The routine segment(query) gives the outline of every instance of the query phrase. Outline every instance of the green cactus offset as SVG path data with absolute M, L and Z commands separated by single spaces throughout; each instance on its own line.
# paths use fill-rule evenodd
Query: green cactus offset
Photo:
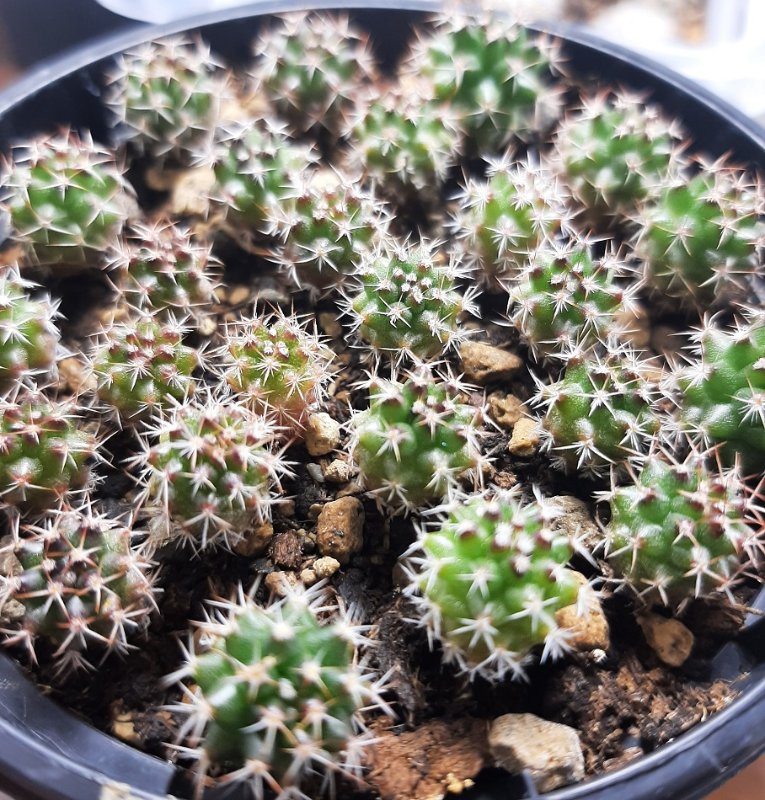
M 9 216 L 12 229 L 11 238 L 22 245 L 30 258 L 43 265 L 60 265 L 73 272 L 99 264 L 104 250 L 116 240 L 128 218 L 137 212 L 134 192 L 124 175 L 112 152 L 95 144 L 89 134 L 78 135 L 71 131 L 63 131 L 50 136 L 42 136 L 14 148 L 11 161 L 5 163 L 2 172 L 0 199 Z
M 52 513 L 38 526 L 29 526 L 11 549 L 22 567 L 19 575 L 0 579 L 0 605 L 7 600 L 15 600 L 24 607 L 20 630 L 3 630 L 8 636 L 4 644 L 24 644 L 35 661 L 34 642 L 39 637 L 46 639 L 55 649 L 53 655 L 57 671 L 63 673 L 89 666 L 89 652 L 100 651 L 104 658 L 112 652 L 123 653 L 130 649 L 128 638 L 146 624 L 153 607 L 153 577 L 148 565 L 139 558 L 131 547 L 132 531 L 119 520 L 96 512 L 88 503 L 79 508 L 63 507 Z
M 568 631 L 557 624 L 556 611 L 577 604 L 585 610 L 588 586 L 565 566 L 574 553 L 574 543 L 550 524 L 557 515 L 555 509 L 538 495 L 533 503 L 520 502 L 518 491 L 498 491 L 493 494 L 456 499 L 435 522 L 422 530 L 418 539 L 406 555 L 405 565 L 411 581 L 407 591 L 421 610 L 420 624 L 427 628 L 430 641 L 439 641 L 445 662 L 455 662 L 460 669 L 496 682 L 509 673 L 514 678 L 523 678 L 534 647 L 542 647 L 541 660 L 556 659 L 566 652 Z
M 462 398 L 468 388 L 449 376 L 435 375 L 423 369 L 409 374 L 404 382 L 371 378 L 369 382 L 370 405 L 367 410 L 356 413 L 351 421 L 352 437 L 350 449 L 360 468 L 364 483 L 380 503 L 394 513 L 409 512 L 432 501 L 442 502 L 457 491 L 461 479 L 467 479 L 480 486 L 485 459 L 479 449 L 479 427 L 484 415 L 483 408 L 469 405 Z

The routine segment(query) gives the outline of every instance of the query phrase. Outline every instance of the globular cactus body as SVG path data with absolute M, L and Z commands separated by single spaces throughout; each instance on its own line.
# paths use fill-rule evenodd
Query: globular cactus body
M 146 446 L 146 451 L 136 461 L 144 467 L 143 479 L 148 497 L 148 509 L 156 509 L 153 532 L 149 545 L 175 539 L 200 550 L 210 546 L 232 546 L 244 539 L 251 528 L 269 519 L 273 499 L 272 488 L 287 471 L 284 461 L 268 449 L 275 432 L 274 426 L 236 403 L 222 403 L 208 396 L 202 400 L 192 400 L 174 409 L 168 417 L 151 428 L 154 444 Z
M 188 329 L 171 318 L 163 321 L 149 316 L 113 325 L 103 333 L 101 344 L 97 346 L 92 357 L 92 369 L 97 382 L 97 397 L 106 405 L 113 408 L 122 421 L 134 423 L 147 418 L 191 396 L 197 386 L 193 373 L 201 364 L 198 351 L 183 344 L 183 337 Z
M 483 461 L 478 444 L 479 423 L 482 417 L 482 409 L 468 405 L 460 399 L 462 386 L 451 380 L 437 377 L 424 371 L 411 374 L 405 382 L 375 380 L 370 387 L 370 408 L 356 414 L 352 420 L 353 439 L 351 449 L 366 485 L 380 501 L 394 511 L 407 511 L 432 501 L 443 501 L 457 489 L 460 475 L 470 475 L 474 483 L 480 483 Z
M 89 136 L 78 137 L 74 132 L 64 132 L 51 136 L 41 137 L 14 149 L 11 162 L 5 165 L 2 183 L 2 200 L 11 222 L 13 239 L 23 246 L 34 260 L 45 265 L 60 264 L 73 271 L 97 264 L 101 254 L 119 235 L 127 219 L 136 209 L 134 192 L 124 177 L 111 152 L 94 144 Z
M 660 372 L 628 349 L 614 349 L 604 357 L 595 354 L 588 356 L 572 355 L 567 360 L 568 365 L 562 379 L 549 385 L 541 385 L 534 403 L 547 409 L 543 421 L 544 448 L 552 452 L 557 466 L 571 472 L 580 471 L 596 475 L 607 472 L 610 467 L 640 462 L 649 447 L 652 437 L 659 430 Z
M 388 709 L 381 697 L 382 683 L 363 670 L 355 659 L 356 647 L 364 642 L 363 629 L 345 617 L 321 623 L 316 612 L 333 610 L 319 591 L 293 593 L 263 608 L 241 592 L 236 602 L 214 601 L 215 613 L 199 626 L 208 644 L 201 653 L 189 652 L 186 665 L 171 678 L 189 677 L 196 685 L 187 702 L 174 707 L 181 713 L 191 715 L 185 729 L 192 732 L 189 750 L 202 762 L 230 770 L 225 780 L 246 782 L 255 800 L 262 800 L 271 789 L 281 797 L 306 797 L 299 789 L 309 775 L 322 777 L 324 785 L 333 785 L 335 773 L 357 774 L 362 750 L 370 738 L 361 725 L 361 708 Z
M 457 291 L 456 281 L 466 274 L 454 259 L 449 260 L 426 241 L 420 245 L 382 248 L 362 260 L 358 270 L 359 290 L 347 298 L 347 313 L 360 338 L 376 353 L 382 353 L 395 360 L 405 358 L 425 360 L 441 354 L 463 338 L 463 332 L 457 325 L 462 313 L 479 314 L 473 300 L 478 290 L 469 290 L 463 295 Z
M 578 602 L 581 582 L 565 566 L 573 554 L 573 547 L 567 536 L 551 527 L 554 511 L 541 499 L 528 505 L 520 502 L 516 492 L 498 492 L 494 498 L 480 495 L 458 500 L 448 508 L 448 514 L 430 529 L 423 531 L 409 554 L 408 569 L 412 582 L 408 590 L 422 610 L 421 624 L 427 626 L 430 635 L 441 643 L 445 660 L 452 661 L 471 674 L 480 674 L 491 680 L 501 679 L 507 672 L 522 678 L 533 647 L 543 646 L 543 659 L 560 657 L 566 648 L 566 631 L 556 623 L 555 612 Z
M 765 207 L 763 191 L 759 184 L 749 183 L 744 172 L 714 164 L 702 164 L 702 172 L 694 177 L 679 179 L 665 189 L 656 199 L 643 207 L 639 216 L 642 227 L 635 244 L 637 254 L 646 261 L 646 282 L 660 293 L 679 298 L 687 303 L 707 307 L 712 303 L 745 295 L 745 280 L 760 263 L 761 249 L 765 227 L 761 218 Z
M 131 548 L 132 531 L 118 520 L 99 514 L 87 506 L 77 510 L 65 507 L 55 512 L 41 525 L 27 530 L 13 548 L 21 567 L 21 574 L 6 580 L 3 595 L 22 604 L 24 611 L 21 630 L 10 636 L 6 643 L 25 642 L 34 657 L 33 642 L 39 636 L 53 644 L 59 670 L 66 671 L 87 665 L 87 651 L 124 652 L 129 648 L 128 635 L 147 621 L 153 607 L 152 580 L 147 565 L 136 556 Z
M 651 457 L 633 483 L 615 488 L 608 495 L 611 507 L 611 519 L 606 532 L 609 558 L 617 576 L 648 600 L 659 600 L 668 605 L 676 605 L 686 598 L 703 596 L 716 592 L 729 592 L 743 571 L 743 564 L 754 555 L 756 534 L 746 521 L 750 504 L 745 486 L 735 469 L 724 471 L 708 467 L 705 455 L 694 451 L 680 464 L 661 457 Z
M 293 433 L 299 432 L 312 408 L 320 404 L 326 384 L 332 376 L 331 363 L 333 355 L 316 334 L 306 329 L 297 317 L 280 314 L 243 320 L 227 331 L 227 342 L 220 354 L 227 363 L 223 376 L 232 389 L 243 396 L 256 412 L 273 417 L 278 424 L 286 427 Z

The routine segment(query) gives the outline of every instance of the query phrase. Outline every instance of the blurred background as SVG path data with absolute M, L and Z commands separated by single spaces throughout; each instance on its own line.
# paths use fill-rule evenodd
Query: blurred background
M 636 50 L 696 80 L 765 125 L 765 0 L 528 0 L 536 18 L 584 24 L 603 37 Z M 164 22 L 207 10 L 245 4 L 234 0 L 43 0 L 0 0 L 0 89 L 25 72 L 90 39 L 152 22 Z M 765 800 L 765 757 L 713 794 L 708 800 Z M 488 0 L 496 7 L 507 7 L 509 0 Z M 11 800 L 3 792 L 0 784 L 0 800 Z

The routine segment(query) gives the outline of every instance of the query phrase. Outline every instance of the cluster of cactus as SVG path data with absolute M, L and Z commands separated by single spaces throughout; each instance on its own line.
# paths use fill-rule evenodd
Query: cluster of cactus
M 135 423 L 155 416 L 158 410 L 166 409 L 191 396 L 196 388 L 194 373 L 200 365 L 200 356 L 197 350 L 182 343 L 188 328 L 171 317 L 165 320 L 150 316 L 143 316 L 137 319 L 114 324 L 102 334 L 102 340 L 92 355 L 92 369 L 98 385 L 96 392 L 99 400 L 114 410 L 123 422 Z
M 566 566 L 573 553 L 573 547 L 567 536 L 550 525 L 557 511 L 539 497 L 530 504 L 520 503 L 517 492 L 499 491 L 493 496 L 480 495 L 457 499 L 432 529 L 423 531 L 409 556 L 410 593 L 417 592 L 415 598 L 422 610 L 421 622 L 441 644 L 446 661 L 456 661 L 465 670 L 496 680 L 509 671 L 516 677 L 522 677 L 530 649 L 538 645 L 543 646 L 542 660 L 558 658 L 566 649 L 567 630 L 559 626 L 555 614 L 561 608 L 577 604 L 582 584 Z
M 716 465 L 710 467 L 704 454 L 693 450 L 683 462 L 672 461 L 665 455 L 649 459 L 633 484 L 617 487 L 607 494 L 612 516 L 605 535 L 609 559 L 617 575 L 652 600 L 659 599 L 666 605 L 675 605 L 686 598 L 704 596 L 713 592 L 730 593 L 742 570 L 742 556 L 753 558 L 756 547 L 756 532 L 747 524 L 752 499 L 736 468 L 722 470 Z
M 477 314 L 478 310 L 473 301 L 477 293 L 474 288 L 461 295 L 456 289 L 457 280 L 465 275 L 454 259 L 449 260 L 430 243 L 423 242 L 415 246 L 407 245 L 382 247 L 361 260 L 356 274 L 360 285 L 357 292 L 347 298 L 347 313 L 360 339 L 376 353 L 382 353 L 397 361 L 403 358 L 426 360 L 440 355 L 456 344 L 465 335 L 458 323 L 462 313 Z
M 370 403 L 367 410 L 357 413 L 352 420 L 353 442 L 350 449 L 359 465 L 367 488 L 372 491 L 378 500 L 394 512 L 411 510 L 433 501 L 439 502 L 449 498 L 457 489 L 462 476 L 470 477 L 474 483 L 481 483 L 483 461 L 478 440 L 482 412 L 460 399 L 466 387 L 449 377 L 432 375 L 426 370 L 410 372 L 406 381 L 372 379 L 369 384 Z
M 229 547 L 246 538 L 248 530 L 270 518 L 274 484 L 287 472 L 285 462 L 268 448 L 275 435 L 274 425 L 249 411 L 242 405 L 225 403 L 209 395 L 177 406 L 150 430 L 154 441 L 137 460 L 145 466 L 144 481 L 150 507 L 156 509 L 151 541 L 154 546 L 176 539 L 198 550 L 203 550 L 219 540 Z
M 128 650 L 127 633 L 145 624 L 154 605 L 152 579 L 149 566 L 138 558 L 131 546 L 132 531 L 120 520 L 95 511 L 89 503 L 79 508 L 64 506 L 49 514 L 40 525 L 29 527 L 11 548 L 22 569 L 17 576 L 1 579 L 0 601 L 14 600 L 24 607 L 22 630 L 13 633 L 9 643 L 24 643 L 34 659 L 33 647 L 36 637 L 44 637 L 56 648 L 57 668 L 66 671 L 87 665 L 87 651 L 94 645 L 106 655 Z
M 385 544 L 405 552 L 406 606 L 419 614 L 420 633 L 454 670 L 496 685 L 583 644 L 569 620 L 588 611 L 592 585 L 570 567 L 584 545 L 567 533 L 547 497 L 562 483 L 586 500 L 609 500 L 612 510 L 599 542 L 586 540 L 595 580 L 630 587 L 635 608 L 662 602 L 673 613 L 688 600 L 713 594 L 728 600 L 738 579 L 757 573 L 763 535 L 751 474 L 765 466 L 765 315 L 748 310 L 734 329 L 724 327 L 737 301 L 756 295 L 761 257 L 763 190 L 743 169 L 689 155 L 678 124 L 633 96 L 580 87 L 581 106 L 557 120 L 563 97 L 577 93 L 576 82 L 561 82 L 555 44 L 507 21 L 439 15 L 396 64 L 378 69 L 366 38 L 346 17 L 309 12 L 264 23 L 249 72 L 230 73 L 198 38 L 171 37 L 119 57 L 106 95 L 117 122 L 112 150 L 67 130 L 17 145 L 4 167 L 0 200 L 14 250 L 5 253 L 0 280 L 0 498 L 21 572 L 0 576 L 0 606 L 18 600 L 24 613 L 19 627 L 1 629 L 12 645 L 48 639 L 38 651 L 68 672 L 101 654 L 123 653 L 154 607 L 153 579 L 141 553 L 164 561 L 179 546 L 243 575 L 254 567 L 282 599 L 266 601 L 259 582 L 230 602 L 216 600 L 173 679 L 185 680 L 180 752 L 197 762 L 201 781 L 247 781 L 256 800 L 330 788 L 337 773 L 355 774 L 368 741 L 363 714 L 386 712 L 384 685 L 366 654 L 369 608 L 355 622 L 319 588 L 296 591 L 317 579 L 332 514 L 321 512 L 312 532 L 315 491 L 362 509 L 353 493 L 376 501 Z M 483 393 L 450 373 L 460 343 L 463 369 L 488 389 L 538 408 L 541 443 L 489 423 Z M 711 309 L 724 313 L 704 323 L 682 367 L 659 346 L 658 325 Z M 101 267 L 80 310 L 68 273 Z M 87 343 L 100 326 L 79 373 L 56 359 Z M 476 323 L 506 310 L 509 332 L 488 322 L 485 338 Z M 57 291 L 74 318 L 59 330 Z M 220 592 L 232 588 L 227 568 L 213 577 Z M 336 341 L 337 353 L 314 332 L 313 319 Z M 372 538 L 357 536 L 344 564 Z M 528 371 L 507 353 L 518 343 Z M 475 333 L 489 345 L 464 344 Z
M 115 242 L 127 220 L 135 211 L 135 195 L 113 153 L 95 144 L 88 134 L 79 135 L 72 131 L 63 131 L 55 135 L 40 137 L 14 148 L 11 159 L 3 168 L 1 200 L 10 219 L 12 238 L 20 244 L 28 257 L 43 265 L 59 264 L 74 272 L 97 263 L 102 252 Z
M 242 320 L 233 328 L 228 328 L 224 356 L 229 362 L 224 372 L 224 379 L 234 391 L 241 394 L 256 413 L 274 416 L 277 423 L 294 431 L 302 427 L 311 409 L 321 404 L 325 385 L 331 376 L 332 353 L 315 333 L 310 332 L 296 319 L 280 313 L 269 316 Z
M 208 762 L 231 765 L 239 775 L 250 778 L 254 796 L 260 800 L 268 788 L 284 796 L 298 790 L 309 774 L 319 775 L 325 784 L 332 784 L 336 772 L 352 775 L 359 773 L 361 751 L 372 739 L 361 724 L 361 709 L 388 709 L 381 696 L 382 683 L 356 662 L 356 648 L 365 642 L 364 629 L 335 609 L 336 619 L 323 623 L 317 614 L 332 610 L 320 585 L 308 591 L 294 592 L 264 607 L 240 590 L 236 600 L 215 602 L 209 618 L 199 626 L 206 643 L 201 652 L 188 651 L 185 665 L 173 677 L 190 677 L 196 688 L 176 710 L 189 716 L 185 729 L 192 732 L 192 745 L 199 744 L 201 758 Z M 199 732 L 206 730 L 201 743 Z
M 629 269 L 617 256 L 610 254 L 601 259 L 594 258 L 587 242 L 574 239 L 565 245 L 551 244 L 537 251 L 510 291 L 511 319 L 533 351 L 544 357 L 560 356 L 574 351 L 583 352 L 618 335 L 621 328 L 619 318 L 634 309 L 638 285 L 633 283 L 625 287 L 617 281 L 629 274 Z

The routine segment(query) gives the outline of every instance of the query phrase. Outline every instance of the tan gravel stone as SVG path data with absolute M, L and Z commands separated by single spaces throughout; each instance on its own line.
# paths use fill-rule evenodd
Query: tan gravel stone
M 311 456 L 319 456 L 328 454 L 339 445 L 341 436 L 341 425 L 325 412 L 310 415 L 306 426 L 305 437 L 306 448 Z
M 320 512 L 317 523 L 317 545 L 320 552 L 323 556 L 329 556 L 338 560 L 340 564 L 347 564 L 352 554 L 360 550 L 363 544 L 363 531 L 365 516 L 363 505 L 356 497 L 344 497 L 325 504 Z
M 694 637 L 692 632 L 679 620 L 664 617 L 660 615 L 648 613 L 639 616 L 638 620 L 647 642 L 662 662 L 673 667 L 679 667 L 687 660 L 691 653 L 694 645 Z
M 293 572 L 287 572 L 275 571 L 266 575 L 264 582 L 269 591 L 278 596 L 286 596 L 291 590 L 297 586 L 298 578 Z
M 325 479 L 328 482 L 338 484 L 346 483 L 351 480 L 355 471 L 352 465 L 347 462 L 340 459 L 335 459 L 328 464 L 323 470 Z
M 465 378 L 470 382 L 482 385 L 509 380 L 522 366 L 523 362 L 519 356 L 491 345 L 470 341 L 462 343 L 460 351 Z
M 528 772 L 539 792 L 545 792 L 582 780 L 584 776 L 584 757 L 577 731 L 571 727 L 542 719 L 532 714 L 507 714 L 493 720 L 489 732 L 489 747 L 497 765 L 513 773 Z
M 582 652 L 591 652 L 595 650 L 607 651 L 610 646 L 610 635 L 608 622 L 597 594 L 587 584 L 587 579 L 581 573 L 570 571 L 577 578 L 582 586 L 578 603 L 559 609 L 555 614 L 555 619 L 560 627 L 568 630 L 569 634 L 566 641 L 573 649 Z
M 540 447 L 541 436 L 538 421 L 525 417 L 518 420 L 518 422 L 514 425 L 512 435 L 507 448 L 510 454 L 523 457 L 528 457 L 534 455 Z
M 490 418 L 501 427 L 506 429 L 511 430 L 518 421 L 526 416 L 526 408 L 522 401 L 514 395 L 501 392 L 493 392 L 487 397 L 488 413 Z
M 262 555 L 268 548 L 274 534 L 273 524 L 268 521 L 247 531 L 242 539 L 233 546 L 233 551 L 239 555 L 247 557 Z
M 318 578 L 321 579 L 328 578 L 335 574 L 340 568 L 340 563 L 336 558 L 325 556 L 316 560 L 313 565 L 312 568 Z

